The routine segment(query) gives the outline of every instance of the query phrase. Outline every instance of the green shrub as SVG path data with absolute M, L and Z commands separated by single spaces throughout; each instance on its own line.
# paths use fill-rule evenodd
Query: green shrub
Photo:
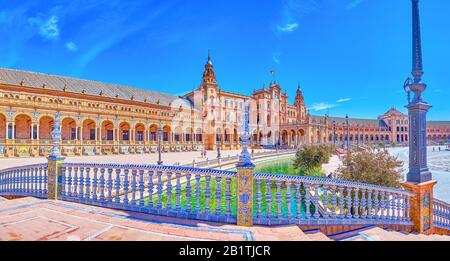
M 338 179 L 384 186 L 391 187 L 400 187 L 400 183 L 402 179 L 401 168 L 403 163 L 396 158 L 398 157 L 391 156 L 386 149 L 372 149 L 368 150 L 352 150 L 344 157 L 343 164 L 335 173 L 335 175 Z
M 294 168 L 300 169 L 305 171 L 305 174 L 309 172 L 315 168 L 320 168 L 323 164 L 328 163 L 331 156 L 331 149 L 323 144 L 318 146 L 305 146 L 297 151 L 293 164 Z

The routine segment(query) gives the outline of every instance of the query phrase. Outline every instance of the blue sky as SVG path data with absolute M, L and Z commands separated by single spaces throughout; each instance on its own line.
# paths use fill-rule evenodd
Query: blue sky
M 208 51 L 210 48 L 219 84 L 225 90 L 248 94 L 271 81 L 270 69 L 276 70 L 276 79 L 293 99 L 298 81 L 302 86 L 307 104 L 313 114 L 329 114 L 333 116 L 375 117 L 394 107 L 402 109 L 406 101 L 402 86 L 411 69 L 411 4 L 409 0 L 297 0 L 263 1 L 158 1 L 141 0 L 129 1 L 112 0 L 102 1 L 82 0 L 14 1 L 0 0 L 0 66 L 4 67 L 83 78 L 178 94 L 198 87 Z M 421 2 L 422 31 L 424 54 L 424 81 L 429 85 L 424 98 L 433 105 L 428 118 L 435 120 L 450 120 L 449 92 L 450 72 L 450 41 L 448 13 L 450 0 L 428 0 Z

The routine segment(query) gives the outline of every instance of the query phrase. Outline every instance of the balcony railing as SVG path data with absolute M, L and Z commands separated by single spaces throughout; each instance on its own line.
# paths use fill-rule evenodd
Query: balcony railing
M 32 196 L 42 198 L 47 198 L 47 164 L 36 164 L 34 165 L 22 166 L 0 170 L 0 195 L 15 196 Z
M 443 229 L 450 230 L 450 204 L 447 203 L 436 199 L 433 199 L 433 207 L 432 205 L 433 211 L 433 226 L 439 228 Z

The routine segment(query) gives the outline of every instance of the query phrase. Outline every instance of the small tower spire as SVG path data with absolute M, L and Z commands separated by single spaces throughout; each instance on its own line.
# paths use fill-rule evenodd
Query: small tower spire
M 207 63 L 212 65 L 212 63 L 210 53 L 210 49 L 208 49 L 208 58 Z

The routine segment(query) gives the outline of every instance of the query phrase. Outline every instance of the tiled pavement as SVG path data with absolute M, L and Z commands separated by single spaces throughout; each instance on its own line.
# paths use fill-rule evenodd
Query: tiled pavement
M 62 241 L 73 240 L 146 240 L 151 241 L 156 240 L 160 241 L 183 240 L 231 240 L 235 241 L 248 240 L 312 240 L 296 226 L 268 227 L 256 227 L 247 228 L 231 225 L 179 219 L 108 209 L 62 201 L 41 200 L 30 197 L 0 202 L 0 240 L 58 240 Z
M 158 157 L 158 153 L 151 153 L 149 154 L 132 154 L 110 155 L 82 156 L 71 156 L 65 158 L 65 162 L 86 163 L 104 163 L 127 164 L 156 164 Z M 164 164 L 171 164 L 180 163 L 181 165 L 190 163 L 194 160 L 198 162 L 207 160 L 205 158 L 201 158 L 201 151 L 192 151 L 190 152 L 178 152 L 162 153 L 162 159 Z M 46 163 L 47 159 L 44 157 L 20 158 L 13 157 L 11 158 L 0 158 L 0 169 L 2 169 L 24 165 Z M 229 156 L 237 156 L 241 151 L 239 150 L 222 150 L 220 155 L 224 158 Z M 207 151 L 207 157 L 211 160 L 216 158 L 217 152 L 215 151 Z M 263 150 L 255 150 L 255 152 L 265 151 Z

